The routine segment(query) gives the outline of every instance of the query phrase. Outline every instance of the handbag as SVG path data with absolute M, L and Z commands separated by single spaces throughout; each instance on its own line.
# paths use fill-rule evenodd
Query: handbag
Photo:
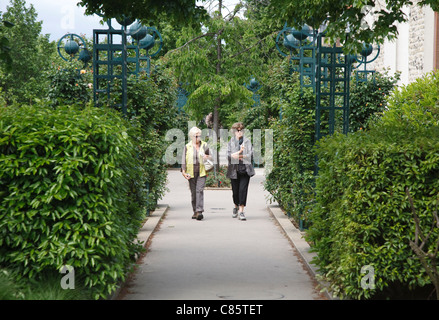
M 212 171 L 214 167 L 213 161 L 212 161 L 208 159 L 204 160 L 204 163 L 205 171 L 208 172 Z

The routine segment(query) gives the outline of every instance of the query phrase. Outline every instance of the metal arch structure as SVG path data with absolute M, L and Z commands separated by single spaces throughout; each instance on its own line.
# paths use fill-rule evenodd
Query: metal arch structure
M 135 58 L 129 58 L 129 63 L 134 63 L 135 67 L 134 71 L 129 71 L 137 75 L 142 72 L 146 72 L 149 78 L 150 72 L 150 62 L 151 58 L 156 56 L 161 50 L 163 46 L 163 39 L 159 31 L 154 27 L 150 27 L 142 26 L 139 21 L 136 21 L 130 28 L 128 31 L 128 35 L 133 39 L 132 44 L 127 46 L 127 50 L 134 50 L 135 54 Z M 146 68 L 142 67 L 142 61 L 146 61 Z M 143 50 L 145 50 L 145 54 L 141 54 Z
M 72 33 L 68 33 L 61 37 L 57 44 L 57 51 L 59 55 L 62 59 L 66 61 L 70 61 L 75 58 L 83 62 L 85 66 L 92 59 L 91 54 L 87 48 L 85 40 L 80 36 L 76 34 Z M 66 43 L 62 42 L 66 39 Z M 67 56 L 62 53 L 64 52 Z M 78 41 L 74 40 L 77 39 Z
M 326 33 L 319 33 L 318 40 L 316 58 L 316 86 L 315 141 L 319 140 L 326 135 L 332 135 L 336 130 L 336 128 L 341 128 L 342 133 L 347 134 L 349 130 L 349 102 L 350 86 L 351 60 L 348 55 L 344 55 L 342 47 L 332 46 L 323 46 L 323 40 Z M 342 125 L 337 125 L 340 120 Z
M 127 115 L 127 72 L 128 68 L 127 63 L 127 26 L 131 24 L 133 20 L 124 18 L 126 19 L 118 19 L 118 21 L 123 27 L 119 30 L 114 29 L 111 25 L 111 19 L 106 20 L 109 29 L 93 29 L 93 96 L 95 106 L 100 106 L 104 101 L 116 108 L 120 109 L 125 116 Z M 116 89 L 115 80 L 120 79 L 121 87 L 120 92 Z
M 357 81 L 367 81 L 368 75 L 374 74 L 374 70 L 367 70 L 367 64 L 376 60 L 380 52 L 379 45 L 374 55 L 372 55 L 374 48 L 369 44 L 364 44 L 363 49 L 359 55 L 344 55 L 342 47 L 328 46 L 323 41 L 326 33 L 311 29 L 305 25 L 299 30 L 288 27 L 285 22 L 284 28 L 276 36 L 276 46 L 281 55 L 290 57 L 291 72 L 299 72 L 301 88 L 312 87 L 316 95 L 315 138 L 316 142 L 325 135 L 330 135 L 339 130 L 346 134 L 349 130 L 349 92 L 351 73 L 356 68 Z M 359 63 L 355 68 L 351 65 L 355 62 Z M 287 48 L 288 54 L 281 48 Z M 341 121 L 341 125 L 337 124 Z
M 367 64 L 374 62 L 378 57 L 380 53 L 380 47 L 378 44 L 374 55 L 370 60 L 370 56 L 372 55 L 375 48 L 372 44 L 368 44 L 364 43 L 362 50 L 359 55 L 351 56 L 352 62 L 357 62 L 358 64 L 357 66 L 352 68 L 355 72 L 356 76 L 356 82 L 367 82 L 369 74 L 370 75 L 374 76 L 376 70 L 367 70 Z M 361 66 L 363 66 L 363 70 L 359 70 Z
M 250 83 L 247 85 L 245 82 L 244 85 L 247 89 L 253 93 L 253 95 L 252 97 L 254 101 L 254 103 L 252 106 L 252 107 L 259 106 L 260 104 L 260 95 L 256 93 L 257 91 L 261 89 L 262 85 L 256 80 L 254 76 L 251 76 L 250 79 Z
M 314 141 L 320 140 L 323 136 L 330 135 L 337 131 L 347 134 L 349 130 L 349 106 L 350 84 L 352 69 L 352 62 L 357 61 L 359 67 L 373 61 L 367 60 L 368 50 L 362 53 L 361 59 L 351 55 L 345 55 L 342 47 L 328 46 L 324 40 L 326 33 L 313 30 L 306 26 L 299 30 L 288 28 L 286 23 L 284 28 L 280 31 L 276 39 L 276 46 L 281 55 L 290 57 L 290 72 L 298 72 L 300 76 L 300 82 L 301 88 L 312 87 L 316 97 L 315 110 L 315 124 Z M 299 221 L 300 229 L 303 229 L 303 212 L 299 212 Z M 318 175 L 318 158 L 315 157 L 314 175 Z M 287 49 L 288 53 L 282 50 L 281 46 Z
M 284 27 L 278 34 L 276 38 L 276 47 L 280 54 L 285 57 L 289 56 L 290 69 L 290 73 L 295 72 L 299 73 L 301 88 L 309 87 L 315 89 L 315 80 L 316 60 L 315 56 L 317 47 L 317 39 L 318 31 L 310 28 L 309 26 L 305 25 L 299 30 L 287 26 L 286 22 Z M 288 50 L 288 53 L 283 52 L 282 47 Z
M 158 30 L 154 27 L 143 27 L 136 21 L 138 27 L 128 30 L 128 26 L 133 24 L 134 20 L 126 17 L 120 17 L 115 20 L 123 27 L 119 30 L 112 28 L 111 19 L 106 20 L 109 29 L 93 29 L 93 92 L 94 102 L 96 106 L 101 105 L 103 101 L 108 103 L 121 110 L 124 115 L 127 115 L 127 78 L 129 74 L 135 74 L 137 77 L 141 71 L 146 71 L 149 78 L 150 72 L 150 58 L 157 55 L 160 51 L 163 45 L 163 40 Z M 150 52 L 156 43 L 156 36 L 159 40 L 159 46 L 154 52 Z M 118 79 L 122 85 L 119 91 L 114 81 Z M 141 61 L 146 61 L 147 67 L 142 69 L 141 65 Z M 128 53 L 134 51 L 134 57 L 129 57 Z M 146 55 L 141 55 L 141 50 L 146 50 Z M 131 64 L 135 65 L 134 70 L 130 70 Z M 131 45 L 128 40 L 130 35 L 132 39 Z

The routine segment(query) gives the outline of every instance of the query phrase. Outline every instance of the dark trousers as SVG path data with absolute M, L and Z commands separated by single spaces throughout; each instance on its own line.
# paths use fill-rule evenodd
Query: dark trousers
M 248 188 L 250 177 L 247 173 L 239 173 L 238 171 L 237 175 L 237 179 L 231 179 L 232 190 L 233 194 L 233 198 L 234 204 L 239 206 L 240 205 L 246 206 L 246 202 L 247 198 Z

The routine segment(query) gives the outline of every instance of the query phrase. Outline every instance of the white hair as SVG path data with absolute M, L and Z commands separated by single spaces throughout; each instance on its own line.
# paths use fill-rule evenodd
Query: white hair
M 196 127 L 192 127 L 189 132 L 189 136 L 191 140 L 193 138 L 195 134 L 200 133 L 201 135 L 201 129 L 200 129 Z

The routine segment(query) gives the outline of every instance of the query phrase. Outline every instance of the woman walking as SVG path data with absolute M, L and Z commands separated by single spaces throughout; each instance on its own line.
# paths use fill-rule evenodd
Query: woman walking
M 250 140 L 245 137 L 243 132 L 244 126 L 240 121 L 232 126 L 232 131 L 234 135 L 229 142 L 227 151 L 228 163 L 227 177 L 231 179 L 234 206 L 232 215 L 233 219 L 239 216 L 239 220 L 246 220 L 244 211 L 247 200 L 248 187 L 250 179 L 255 173 L 252 163 L 253 155 L 253 148 Z
M 210 152 L 207 143 L 201 140 L 201 130 L 194 126 L 189 132 L 190 142 L 185 145 L 182 160 L 181 171 L 183 175 L 189 182 L 191 194 L 191 200 L 193 211 L 192 219 L 203 220 L 204 204 L 204 189 L 206 181 L 206 172 L 204 164 L 204 160 L 211 159 Z

